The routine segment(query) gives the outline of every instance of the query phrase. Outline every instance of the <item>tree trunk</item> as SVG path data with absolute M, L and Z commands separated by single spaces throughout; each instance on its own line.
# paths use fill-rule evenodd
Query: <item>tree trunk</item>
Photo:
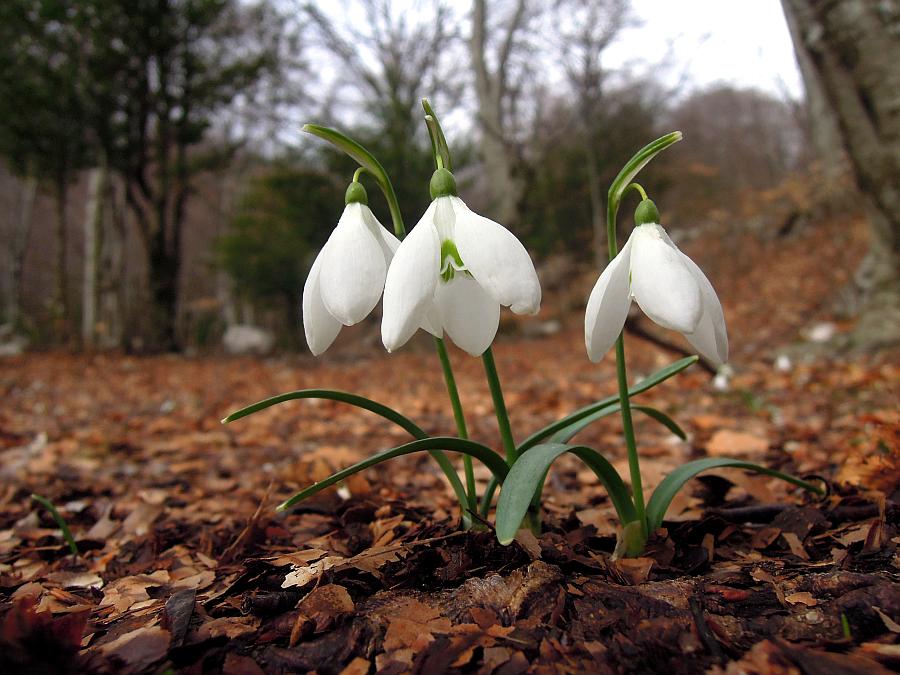
M 822 176 L 828 184 L 826 187 L 835 186 L 848 169 L 847 162 L 836 117 L 817 74 L 815 63 L 807 50 L 796 48 L 795 54 L 804 85 L 806 114 L 812 148 L 821 167 Z M 785 5 L 785 16 L 794 45 L 799 45 L 803 39 L 803 28 L 799 25 L 796 15 Z
M 22 278 L 24 267 L 24 259 L 32 223 L 32 217 L 37 189 L 37 179 L 33 176 L 27 175 L 22 183 L 21 200 L 18 216 L 18 221 L 9 250 L 10 262 L 9 296 L 7 300 L 6 319 L 14 330 L 20 327 L 21 320 Z
M 99 255 L 101 241 L 100 230 L 102 225 L 103 203 L 107 173 L 105 165 L 90 170 L 88 181 L 88 191 L 83 228 L 84 234 L 81 340 L 83 348 L 89 349 L 95 346 L 95 332 L 97 321 Z
M 853 347 L 876 348 L 900 343 L 900 105 L 897 100 L 900 89 L 900 39 L 896 30 L 900 19 L 900 7 L 895 0 L 876 2 L 869 0 L 782 0 L 786 16 L 795 26 L 795 49 L 812 63 L 811 70 L 837 120 L 841 141 L 871 222 L 871 246 L 867 258 L 856 278 L 865 294 L 863 308 L 851 339 Z
M 57 313 L 58 327 L 57 335 L 63 343 L 67 343 L 70 336 L 70 307 L 68 291 L 68 225 L 67 221 L 68 199 L 68 186 L 66 180 L 63 178 L 58 181 L 56 191 L 56 210 L 57 270 L 54 309 Z
M 480 150 L 492 199 L 488 214 L 508 227 L 515 224 L 525 187 L 524 181 L 516 172 L 517 154 L 514 141 L 504 119 L 503 106 L 504 94 L 507 88 L 507 65 L 510 53 L 509 48 L 521 26 L 521 19 L 526 9 L 524 0 L 519 0 L 514 17 L 509 26 L 505 40 L 506 47 L 500 51 L 495 71 L 490 70 L 486 53 L 487 31 L 486 0 L 474 0 L 472 15 L 472 32 L 470 38 L 470 55 L 475 78 L 475 86 L 477 101 L 477 122 L 481 131 Z

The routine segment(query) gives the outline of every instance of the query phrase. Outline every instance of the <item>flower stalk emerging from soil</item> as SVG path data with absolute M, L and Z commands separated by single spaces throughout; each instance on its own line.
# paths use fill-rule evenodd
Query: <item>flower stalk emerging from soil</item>
M 817 493 L 818 486 L 750 462 L 719 457 L 696 460 L 680 466 L 664 478 L 645 501 L 632 415 L 640 412 L 685 440 L 684 430 L 664 412 L 632 400 L 697 362 L 697 356 L 680 359 L 629 388 L 625 362 L 623 324 L 633 298 L 656 323 L 682 332 L 696 350 L 715 363 L 727 361 L 727 338 L 721 305 L 708 280 L 698 267 L 675 247 L 659 223 L 659 212 L 634 177 L 660 152 L 681 139 L 680 131 L 668 134 L 642 148 L 623 168 L 609 189 L 607 218 L 610 263 L 593 288 L 585 317 L 585 341 L 589 357 L 596 362 L 615 343 L 618 394 L 590 404 L 538 430 L 516 443 L 491 345 L 497 332 L 501 305 L 517 313 L 536 313 L 540 307 L 541 292 L 534 266 L 523 245 L 505 227 L 472 212 L 457 195 L 448 145 L 440 124 L 427 100 L 422 100 L 436 167 L 429 187 L 433 201 L 408 238 L 392 183 L 377 158 L 355 141 L 333 129 L 307 124 L 304 130 L 333 144 L 360 164 L 347 191 L 345 213 L 315 261 L 304 289 L 304 329 L 314 355 L 330 347 L 342 326 L 359 322 L 373 310 L 384 290 L 382 339 L 389 352 L 403 346 L 420 327 L 432 333 L 458 435 L 432 437 L 404 414 L 369 398 L 335 390 L 308 389 L 275 396 L 232 413 L 222 421 L 230 422 L 289 400 L 317 398 L 338 401 L 373 413 L 403 428 L 413 440 L 378 453 L 298 492 L 278 507 L 284 510 L 358 472 L 400 456 L 427 451 L 437 462 L 459 501 L 462 528 L 478 527 L 489 516 L 496 488 L 501 487 L 495 518 L 496 535 L 502 544 L 511 544 L 522 524 L 539 534 L 542 490 L 552 463 L 565 452 L 577 456 L 593 471 L 606 490 L 621 522 L 617 556 L 640 556 L 649 537 L 661 525 L 669 504 L 685 483 L 705 470 L 732 466 L 775 476 Z M 471 439 L 444 337 L 444 332 L 465 351 L 482 359 L 502 443 L 502 452 Z M 619 412 L 629 467 L 630 488 L 605 457 L 591 448 L 570 441 L 592 422 Z M 635 189 L 643 198 L 636 212 L 636 228 L 621 252 L 616 249 L 616 216 L 626 190 Z M 372 215 L 360 177 L 364 171 L 377 183 L 388 203 L 395 235 L 391 236 Z M 478 459 L 493 477 L 479 498 L 472 459 Z M 463 479 L 446 453 L 462 454 Z

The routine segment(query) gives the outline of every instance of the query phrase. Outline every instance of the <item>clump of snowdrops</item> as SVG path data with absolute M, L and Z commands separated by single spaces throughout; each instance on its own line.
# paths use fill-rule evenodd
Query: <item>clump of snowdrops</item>
M 589 295 L 585 317 L 585 343 L 589 360 L 597 362 L 614 346 L 619 395 L 597 401 L 515 441 L 491 346 L 498 329 L 501 306 L 521 315 L 538 313 L 542 294 L 533 263 L 525 248 L 506 227 L 470 210 L 458 195 L 448 146 L 438 119 L 427 100 L 422 100 L 436 165 L 429 186 L 432 202 L 408 235 L 391 182 L 380 162 L 361 145 L 336 130 L 309 124 L 303 130 L 333 144 L 360 164 L 346 191 L 344 212 L 310 270 L 303 292 L 303 320 L 307 343 L 315 356 L 327 350 L 343 327 L 361 322 L 383 300 L 381 339 L 389 353 L 401 348 L 419 329 L 431 333 L 456 425 L 456 436 L 430 436 L 411 419 L 384 404 L 351 393 L 320 389 L 295 391 L 275 396 L 232 413 L 222 421 L 230 422 L 284 401 L 313 398 L 339 401 L 374 413 L 402 427 L 412 438 L 411 442 L 379 452 L 297 493 L 278 507 L 282 511 L 358 472 L 400 456 L 427 451 L 443 471 L 458 500 L 463 529 L 484 526 L 499 488 L 494 527 L 500 543 L 509 544 L 523 525 L 539 533 L 544 482 L 554 460 L 570 452 L 590 467 L 606 490 L 621 522 L 617 556 L 642 555 L 649 535 L 661 526 L 669 504 L 686 482 L 707 469 L 736 467 L 777 477 L 818 493 L 819 486 L 751 462 L 719 457 L 690 461 L 667 474 L 647 500 L 644 495 L 632 415 L 640 411 L 684 439 L 684 431 L 664 412 L 632 400 L 698 361 L 697 356 L 680 359 L 630 387 L 625 366 L 623 328 L 632 300 L 658 325 L 682 333 L 699 354 L 718 366 L 728 360 L 728 341 L 722 308 L 713 287 L 698 266 L 675 246 L 661 225 L 658 209 L 634 178 L 657 154 L 683 138 L 680 132 L 669 133 L 640 149 L 618 174 L 608 191 L 607 225 L 610 260 Z M 504 452 L 470 439 L 444 337 L 469 354 L 482 359 Z M 619 414 L 628 458 L 630 487 L 601 453 L 571 440 L 588 425 L 610 414 Z M 629 189 L 639 194 L 633 233 L 619 252 L 616 241 L 616 220 L 620 204 Z M 388 201 L 393 233 L 382 226 L 369 208 L 367 192 L 361 181 L 367 173 Z M 477 459 L 493 474 L 482 495 L 477 494 L 473 463 Z M 462 454 L 462 478 L 447 453 Z

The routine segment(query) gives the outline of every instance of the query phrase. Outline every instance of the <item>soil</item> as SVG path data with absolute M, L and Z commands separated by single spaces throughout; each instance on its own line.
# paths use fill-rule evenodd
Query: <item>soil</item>
M 369 322 L 323 358 L 228 359 L 110 355 L 32 354 L 0 360 L 0 641 L 0 673 L 497 673 L 882 673 L 900 668 L 900 426 L 898 353 L 785 362 L 777 353 L 813 317 L 823 317 L 823 300 L 837 284 L 826 268 L 794 259 L 804 272 L 803 291 L 759 277 L 723 287 L 735 360 L 734 375 L 716 380 L 695 367 L 641 397 L 677 419 L 689 434 L 683 442 L 649 419 L 637 423 L 646 489 L 684 461 L 706 455 L 742 457 L 799 475 L 820 475 L 831 489 L 821 500 L 774 479 L 732 470 L 716 470 L 690 483 L 674 502 L 643 558 L 614 560 L 617 524 L 608 498 L 588 468 L 567 455 L 554 465 L 545 493 L 542 536 L 522 532 L 511 546 L 500 546 L 490 528 L 464 533 L 446 480 L 427 456 L 413 456 L 380 465 L 281 514 L 274 507 L 299 489 L 379 450 L 407 441 L 406 433 L 382 420 L 334 401 L 289 402 L 223 427 L 219 421 L 227 412 L 276 393 L 312 386 L 358 392 L 397 408 L 433 435 L 452 433 L 453 424 L 433 354 L 424 340 L 399 355 L 383 356 L 363 337 L 378 330 Z M 589 367 L 576 316 L 550 337 L 501 336 L 494 350 L 517 438 L 615 390 L 613 358 Z M 451 349 L 472 437 L 495 447 L 501 444 L 479 360 Z M 612 416 L 587 429 L 578 437 L 625 471 L 619 421 Z M 673 360 L 673 355 L 633 336 L 628 342 L 629 372 L 634 381 Z M 72 556 L 51 514 L 29 497 L 34 492 L 51 499 L 71 528 L 79 553 Z M 782 269 L 809 244 L 802 239 L 768 252 L 771 269 Z M 764 340 L 759 337 L 762 305 L 769 308 Z M 478 485 L 483 490 L 489 475 L 479 468 Z

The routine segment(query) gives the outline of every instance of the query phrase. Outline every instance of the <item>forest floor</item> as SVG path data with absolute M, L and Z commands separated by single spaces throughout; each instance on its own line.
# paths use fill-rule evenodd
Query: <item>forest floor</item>
M 406 414 L 429 433 L 446 436 L 455 429 L 435 358 L 424 339 L 397 355 L 382 355 L 369 337 L 378 327 L 368 322 L 323 357 L 235 358 L 42 353 L 0 360 L 0 672 L 443 673 L 880 673 L 900 667 L 900 455 L 899 354 L 778 356 L 816 321 L 829 320 L 838 332 L 850 327 L 830 314 L 829 303 L 855 260 L 839 237 L 803 232 L 788 242 L 747 243 L 741 250 L 766 264 L 712 277 L 726 306 L 734 366 L 726 384 L 696 366 L 641 397 L 681 422 L 689 437 L 683 442 L 645 419 L 636 423 L 646 490 L 686 460 L 709 455 L 745 458 L 798 475 L 819 475 L 829 481 L 831 493 L 821 501 L 776 480 L 729 469 L 709 472 L 677 497 L 643 559 L 613 560 L 617 524 L 611 504 L 592 473 L 572 457 L 556 463 L 544 494 L 544 534 L 501 547 L 491 531 L 464 533 L 446 480 L 427 456 L 401 458 L 358 475 L 282 514 L 273 507 L 295 491 L 373 453 L 409 440 L 403 431 L 367 413 L 330 401 L 292 401 L 224 426 L 218 421 L 228 412 L 276 393 L 309 387 L 342 389 L 374 398 Z M 613 358 L 591 366 L 584 353 L 579 316 L 572 312 L 555 335 L 532 339 L 508 330 L 494 347 L 516 438 L 616 390 Z M 471 437 L 494 447 L 501 445 L 480 361 L 451 349 Z M 627 474 L 618 420 L 610 416 L 579 435 Z M 678 357 L 632 335 L 627 341 L 630 379 L 637 380 Z M 29 497 L 36 492 L 54 501 L 73 532 L 80 555 L 70 554 L 51 515 Z

